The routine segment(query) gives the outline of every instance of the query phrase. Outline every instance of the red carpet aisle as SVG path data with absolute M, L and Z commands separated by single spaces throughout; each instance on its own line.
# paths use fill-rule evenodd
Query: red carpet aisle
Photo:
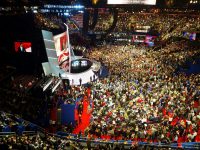
M 74 134 L 78 134 L 81 130 L 82 135 L 83 134 L 85 129 L 89 126 L 90 122 L 91 112 L 88 111 L 89 102 L 86 96 L 85 95 L 83 102 L 83 111 L 81 119 L 81 123 L 78 123 L 78 125 L 73 132 Z M 76 109 L 75 115 L 75 119 L 79 120 L 78 119 L 78 113 Z

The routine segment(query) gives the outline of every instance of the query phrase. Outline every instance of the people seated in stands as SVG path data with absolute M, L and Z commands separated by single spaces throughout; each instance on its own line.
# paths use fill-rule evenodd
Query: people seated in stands
M 34 120 L 42 120 L 41 116 L 49 117 L 52 110 L 56 111 L 63 104 L 77 104 L 78 116 L 76 126 L 69 124 L 61 126 L 54 120 L 52 120 L 52 131 L 60 130 L 72 133 L 76 128 L 85 123 L 82 117 L 84 108 L 83 101 L 84 97 L 89 97 L 87 101 L 92 103 L 86 110 L 91 106 L 91 111 L 86 112 L 91 114 L 89 126 L 86 127 L 84 132 L 80 131 L 79 133 L 88 138 L 98 138 L 112 140 L 131 140 L 135 142 L 134 146 L 138 147 L 138 142 L 157 142 L 167 143 L 200 142 L 200 77 L 199 72 L 194 74 L 192 67 L 188 67 L 191 63 L 198 64 L 200 57 L 200 47 L 185 39 L 175 39 L 174 36 L 180 36 L 184 30 L 198 31 L 200 28 L 199 20 L 200 18 L 199 13 L 191 16 L 185 13 L 179 15 L 178 13 L 172 14 L 158 13 L 119 13 L 117 24 L 112 34 L 117 33 L 135 31 L 137 27 L 146 26 L 150 26 L 157 29 L 161 40 L 165 40 L 163 46 L 157 50 L 153 48 L 147 47 L 142 44 L 134 45 L 123 45 L 117 44 L 101 45 L 83 53 L 88 59 L 99 61 L 108 68 L 109 74 L 103 78 L 91 78 L 90 88 L 83 85 L 80 77 L 80 85 L 76 86 L 73 85 L 66 89 L 60 85 L 54 93 L 49 93 L 45 95 L 35 95 L 27 92 L 38 80 L 37 78 L 23 75 L 16 76 L 11 81 L 0 88 L 0 108 L 5 111 L 10 112 L 11 116 L 6 113 L 2 112 L 0 116 L 0 131 L 5 132 L 13 132 L 21 133 L 25 130 L 30 130 L 32 126 L 18 117 L 12 116 L 12 114 L 19 114 L 27 119 Z M 37 149 L 62 149 L 72 146 L 74 143 L 68 140 L 59 139 L 58 142 L 54 136 L 47 136 L 43 137 L 38 135 L 34 137 L 22 136 L 18 142 L 14 136 L 6 137 L 0 140 L 0 145 L 5 145 L 14 148 L 26 145 L 29 147 Z M 62 21 L 56 17 L 52 20 L 42 14 L 38 13 L 35 17 L 40 28 L 61 28 Z M 106 31 L 111 24 L 113 19 L 109 12 L 100 13 L 100 19 L 95 28 L 95 32 L 101 32 Z M 41 83 L 42 89 L 47 81 L 52 79 L 51 90 L 58 82 L 60 78 L 50 76 Z M 100 145 L 96 149 L 103 147 L 106 149 L 108 145 L 104 146 Z M 90 89 L 90 93 L 87 93 L 87 89 Z M 117 143 L 114 147 L 120 147 Z

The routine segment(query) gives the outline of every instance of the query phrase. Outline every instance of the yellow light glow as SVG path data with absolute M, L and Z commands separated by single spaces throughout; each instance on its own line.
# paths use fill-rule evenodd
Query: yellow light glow
M 99 0 L 92 0 L 92 4 L 95 5 L 96 5 Z

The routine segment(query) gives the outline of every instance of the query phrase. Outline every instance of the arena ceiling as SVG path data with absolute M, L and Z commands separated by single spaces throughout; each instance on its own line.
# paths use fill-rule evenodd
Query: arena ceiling
M 0 4 L 3 5 L 35 5 L 52 4 L 69 5 L 76 3 L 82 4 L 86 6 L 106 6 L 108 0 L 0 0 Z M 196 5 L 200 4 L 200 0 L 156 0 L 157 2 L 157 6 L 161 6 L 170 7 L 176 6 L 183 7 L 191 5 Z M 127 7 L 130 6 L 129 4 Z M 120 0 L 122 1 L 124 0 Z
M 86 7 L 125 7 L 134 7 L 134 5 L 108 5 L 107 2 L 109 0 L 0 0 L 0 5 L 1 7 L 8 6 L 14 7 L 27 6 L 42 6 L 47 4 L 64 5 L 71 5 L 78 4 L 83 5 Z M 156 0 L 156 6 L 154 7 L 161 8 L 185 8 L 183 9 L 191 8 L 195 8 L 200 9 L 200 0 Z M 143 6 L 145 7 L 144 4 Z

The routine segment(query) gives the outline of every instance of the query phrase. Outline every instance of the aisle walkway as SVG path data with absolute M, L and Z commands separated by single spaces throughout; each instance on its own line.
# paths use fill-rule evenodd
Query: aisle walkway
M 75 134 L 78 134 L 81 130 L 82 135 L 83 134 L 85 129 L 89 126 L 90 122 L 91 113 L 92 112 L 88 111 L 89 102 L 86 96 L 85 95 L 83 102 L 83 111 L 81 119 L 82 119 L 80 124 L 78 124 L 77 128 L 74 128 L 76 129 L 72 132 Z M 75 115 L 75 119 L 78 119 L 78 113 L 76 109 Z

